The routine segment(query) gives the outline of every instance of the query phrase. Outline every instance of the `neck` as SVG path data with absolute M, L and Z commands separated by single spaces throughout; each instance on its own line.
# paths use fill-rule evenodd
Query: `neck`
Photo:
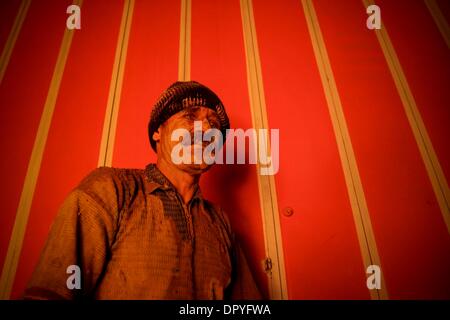
M 169 163 L 162 158 L 158 157 L 156 164 L 156 166 L 172 184 L 176 189 L 183 199 L 184 203 L 188 203 L 193 196 L 198 186 L 200 175 L 194 175 L 181 170 L 177 167 L 171 163 Z

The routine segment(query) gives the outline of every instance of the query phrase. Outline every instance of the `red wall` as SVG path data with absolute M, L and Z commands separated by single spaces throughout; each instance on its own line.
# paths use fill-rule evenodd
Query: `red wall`
M 264 1 L 252 0 L 269 126 L 280 130 L 280 169 L 275 178 L 280 214 L 287 206 L 295 209 L 291 217 L 280 215 L 289 299 L 370 299 L 365 270 L 337 144 L 301 0 Z M 361 0 L 330 1 L 313 0 L 332 68 L 363 187 L 389 297 L 393 299 L 450 298 L 450 237 L 417 144 L 383 52 L 374 31 L 366 29 L 367 14 Z M 85 0 L 81 10 L 81 29 L 75 32 L 60 86 L 35 190 L 11 296 L 19 299 L 34 268 L 57 210 L 66 195 L 86 174 L 97 166 L 107 103 L 124 1 Z M 4 182 L 0 194 L 0 266 L 4 263 L 31 153 L 65 28 L 67 0 L 32 1 L 0 85 L 0 175 Z M 157 1 L 135 0 L 122 87 L 112 165 L 116 167 L 142 167 L 156 159 L 148 144 L 146 127 L 152 105 L 160 93 L 177 78 L 180 23 L 180 0 Z M 387 29 L 446 179 L 450 179 L 450 150 L 447 145 L 450 134 L 450 51 L 423 0 L 379 0 L 383 24 Z M 238 0 L 192 0 L 191 59 L 191 78 L 210 86 L 223 99 L 233 128 L 252 128 L 240 5 Z M 268 296 L 268 280 L 261 267 L 265 252 L 257 173 L 253 165 L 217 165 L 201 182 L 205 195 L 225 208 L 249 258 L 251 267 L 263 292 Z M 21 1 L 9 0 L 0 2 L 0 53 L 4 48 Z M 446 19 L 450 18 L 448 2 L 436 1 Z

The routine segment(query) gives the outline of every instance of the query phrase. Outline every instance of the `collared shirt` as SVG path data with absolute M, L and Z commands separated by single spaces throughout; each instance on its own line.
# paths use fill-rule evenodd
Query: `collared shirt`
M 37 266 L 25 294 L 26 299 L 68 299 L 85 298 L 108 299 L 259 299 L 260 295 L 241 250 L 234 239 L 227 216 L 219 207 L 204 199 L 198 186 L 190 202 L 185 204 L 174 187 L 153 163 L 144 170 L 101 167 L 95 170 L 82 181 L 70 194 L 63 203 L 55 220 Z

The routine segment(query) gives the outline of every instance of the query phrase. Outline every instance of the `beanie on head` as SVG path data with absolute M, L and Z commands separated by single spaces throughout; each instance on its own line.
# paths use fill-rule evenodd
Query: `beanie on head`
M 154 132 L 158 130 L 159 126 L 167 120 L 173 115 L 187 108 L 199 106 L 210 108 L 216 112 L 220 123 L 220 129 L 225 140 L 226 129 L 230 128 L 229 120 L 224 107 L 218 96 L 211 90 L 207 87 L 195 81 L 177 81 L 164 91 L 155 104 L 152 110 L 148 127 L 148 135 L 152 149 L 156 152 L 156 143 L 153 139 Z

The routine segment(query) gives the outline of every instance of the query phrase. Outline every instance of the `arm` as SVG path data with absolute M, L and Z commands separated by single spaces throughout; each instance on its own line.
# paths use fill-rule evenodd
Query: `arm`
M 91 296 L 100 277 L 105 268 L 110 248 L 114 240 L 117 227 L 120 207 L 118 206 L 120 198 L 117 193 L 117 182 L 112 174 L 112 169 L 100 168 L 91 173 L 75 190 L 71 192 L 62 205 L 53 224 L 39 261 L 23 297 L 27 299 L 74 299 Z M 79 266 L 81 273 L 81 289 L 69 289 L 67 285 L 68 279 L 74 272 L 67 274 L 67 268 L 73 265 Z
M 246 258 L 242 249 L 236 240 L 234 238 L 233 245 L 232 256 L 233 266 L 233 270 L 232 281 L 230 285 L 229 291 L 229 295 L 230 299 L 235 300 L 258 300 L 263 298 L 255 282 L 252 274 L 248 265 Z

